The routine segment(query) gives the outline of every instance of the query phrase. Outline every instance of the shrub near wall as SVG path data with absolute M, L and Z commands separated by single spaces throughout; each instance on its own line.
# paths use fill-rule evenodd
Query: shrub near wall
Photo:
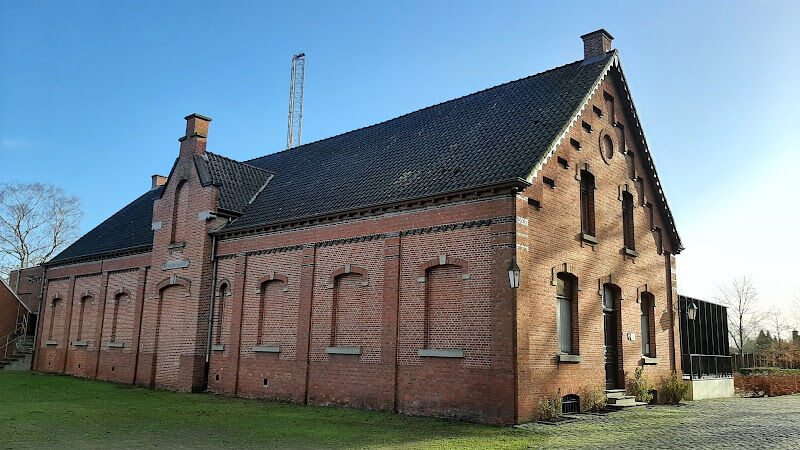
M 800 393 L 800 370 L 794 369 L 760 368 L 744 368 L 734 375 L 734 385 L 737 390 L 747 395 L 754 395 L 758 396 L 763 395 L 769 396 L 788 395 Z

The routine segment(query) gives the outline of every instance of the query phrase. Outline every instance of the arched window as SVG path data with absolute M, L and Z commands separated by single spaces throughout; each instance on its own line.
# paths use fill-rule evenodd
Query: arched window
M 113 302 L 112 320 L 112 324 L 110 342 L 117 342 L 118 317 L 119 313 L 120 303 L 128 299 L 128 295 L 125 291 L 116 295 Z
M 634 221 L 634 202 L 632 194 L 629 192 L 623 192 L 622 195 L 623 222 L 624 240 L 624 247 L 630 250 L 635 250 Z
M 77 340 L 79 341 L 83 340 L 83 325 L 85 313 L 86 303 L 92 300 L 90 296 L 85 296 L 81 298 L 79 305 L 78 330 L 77 328 Z
M 612 159 L 614 155 L 614 146 L 613 141 L 610 136 L 606 134 L 603 138 L 603 151 L 606 158 L 608 160 Z
M 51 311 L 49 327 L 48 334 L 48 340 L 53 340 L 53 333 L 54 325 L 56 317 L 57 308 L 61 303 L 61 298 L 53 298 L 51 306 Z
M 426 270 L 425 317 L 424 342 L 424 348 L 431 349 L 461 349 L 463 345 L 458 334 L 452 331 L 460 329 L 463 323 L 463 292 L 462 267 L 450 264 L 432 266 Z
M 186 211 L 188 204 L 186 184 L 186 180 L 182 180 L 176 188 L 174 196 L 174 202 L 172 210 L 171 239 L 171 243 L 184 242 L 185 240 L 182 226 L 178 223 L 186 219 Z
M 594 200 L 595 178 L 593 174 L 586 170 L 582 170 L 580 174 L 581 178 L 580 183 L 580 196 L 581 218 L 581 233 L 595 238 L 595 204 Z
M 578 354 L 577 308 L 577 303 L 575 296 L 577 281 L 576 277 L 568 273 L 560 272 L 557 276 L 557 287 L 556 291 L 557 305 L 557 324 L 558 346 L 559 353 L 566 354 Z
M 359 344 L 362 340 L 363 326 L 363 306 L 368 300 L 369 294 L 362 284 L 365 278 L 362 274 L 354 272 L 338 274 L 334 279 L 334 289 L 331 316 L 331 331 L 330 346 L 347 346 Z
M 648 292 L 642 292 L 640 302 L 641 310 L 641 332 L 642 356 L 655 357 L 654 329 L 654 307 L 655 299 L 653 294 Z
M 222 329 L 224 325 L 225 311 L 226 310 L 225 306 L 228 289 L 228 284 L 224 282 L 220 284 L 218 298 L 216 304 L 217 315 L 216 319 L 218 326 L 216 327 L 215 340 L 215 345 L 222 345 Z

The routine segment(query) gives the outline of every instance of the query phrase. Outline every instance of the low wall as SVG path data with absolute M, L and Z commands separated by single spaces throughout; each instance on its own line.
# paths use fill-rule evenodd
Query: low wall
M 714 398 L 732 397 L 734 394 L 734 382 L 733 378 L 721 378 L 717 379 L 693 380 L 689 382 L 689 391 L 687 397 L 688 400 L 698 400 Z

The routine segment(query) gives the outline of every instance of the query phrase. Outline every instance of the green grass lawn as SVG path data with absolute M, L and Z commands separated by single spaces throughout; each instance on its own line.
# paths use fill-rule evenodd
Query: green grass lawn
M 609 434 L 607 426 L 599 426 L 590 421 L 557 426 L 542 426 L 529 430 L 475 424 L 338 408 L 309 407 L 272 402 L 222 397 L 205 394 L 186 394 L 137 388 L 127 385 L 61 376 L 21 372 L 0 373 L 0 448 L 33 447 L 162 447 L 361 448 L 389 447 L 434 448 L 522 448 L 533 446 L 576 445 L 575 433 L 580 433 L 583 442 L 618 444 L 661 421 L 677 420 L 680 408 L 649 409 L 642 414 L 631 414 L 623 432 Z

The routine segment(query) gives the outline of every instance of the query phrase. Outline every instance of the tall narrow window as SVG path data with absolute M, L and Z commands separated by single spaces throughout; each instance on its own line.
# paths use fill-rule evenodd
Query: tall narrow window
M 562 272 L 557 275 L 557 323 L 558 345 L 559 353 L 568 354 L 577 354 L 577 340 L 576 331 L 577 303 L 575 300 L 575 277 L 567 273 Z
M 179 224 L 180 220 L 185 220 L 187 204 L 186 180 L 182 180 L 176 188 L 174 196 L 174 201 L 172 213 L 171 236 L 171 243 L 183 242 L 185 240 L 184 236 L 183 229 Z
M 654 297 L 649 291 L 641 294 L 641 333 L 642 355 L 645 356 L 651 357 L 655 355 L 655 349 L 652 341 L 654 325 Z
M 219 295 L 216 306 L 217 312 L 217 321 L 218 325 L 216 331 L 216 345 L 222 345 L 222 329 L 224 325 L 225 303 L 227 294 L 228 286 L 226 283 L 222 283 L 219 288 Z
M 628 192 L 623 192 L 622 196 L 623 218 L 624 244 L 625 248 L 631 250 L 635 250 L 634 227 L 634 220 L 633 207 L 634 203 L 633 196 Z
M 52 309 L 48 333 L 48 339 L 51 340 L 53 339 L 53 333 L 54 325 L 56 317 L 57 308 L 60 303 L 60 298 L 55 298 L 52 302 Z
M 609 123 L 613 124 L 616 122 L 615 117 L 614 97 L 610 94 L 604 91 L 604 101 L 605 109 L 607 112 Z
M 595 204 L 594 200 L 595 178 L 591 173 L 586 170 L 581 170 L 580 191 L 581 219 L 581 231 L 583 234 L 595 237 Z
M 112 315 L 111 342 L 117 342 L 116 340 L 118 324 L 118 318 L 120 303 L 128 297 L 126 293 L 121 293 L 115 296 L 114 301 Z
M 83 335 L 83 324 L 84 320 L 86 303 L 91 300 L 91 297 L 86 296 L 86 297 L 81 298 L 79 305 L 79 313 L 77 335 L 77 340 L 81 342 Z

